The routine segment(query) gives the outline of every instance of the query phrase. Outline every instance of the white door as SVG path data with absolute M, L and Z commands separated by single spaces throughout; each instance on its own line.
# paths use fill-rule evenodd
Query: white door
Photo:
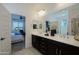
M 10 28 L 10 22 L 11 24 L 10 16 L 9 12 L 4 8 L 4 5 L 3 7 L 1 3 L 0 6 L 0 55 L 5 54 L 3 55 L 8 54 L 11 52 L 11 42 L 10 31 L 11 33 Z

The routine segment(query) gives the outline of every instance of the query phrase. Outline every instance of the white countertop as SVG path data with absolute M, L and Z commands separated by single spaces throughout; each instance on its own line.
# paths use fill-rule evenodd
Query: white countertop
M 52 36 L 45 36 L 45 35 L 41 33 L 42 34 L 37 33 L 33 33 L 31 34 L 35 35 L 46 38 L 52 40 L 53 40 L 64 43 L 78 47 L 79 47 L 79 41 L 76 41 L 74 38 L 74 36 L 64 36 L 66 37 L 58 35 Z

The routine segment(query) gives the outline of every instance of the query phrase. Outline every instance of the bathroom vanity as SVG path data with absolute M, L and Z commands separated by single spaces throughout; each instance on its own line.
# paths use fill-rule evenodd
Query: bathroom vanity
M 40 52 L 45 55 L 79 55 L 79 41 L 77 41 L 72 37 L 74 36 L 66 36 L 68 37 L 64 36 L 57 35 L 53 36 L 45 36 L 44 34 L 32 33 L 32 44 L 34 48 L 35 48 Z

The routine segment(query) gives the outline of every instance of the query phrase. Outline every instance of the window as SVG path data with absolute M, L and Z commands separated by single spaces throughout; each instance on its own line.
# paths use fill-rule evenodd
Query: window
M 24 26 L 25 20 L 24 22 L 25 18 L 22 18 L 22 15 L 20 19 L 20 16 L 14 15 L 12 15 L 13 19 L 12 17 L 12 32 L 16 32 L 16 28 L 19 30 L 24 30 Z M 23 17 L 24 17 L 24 16 L 23 15 Z

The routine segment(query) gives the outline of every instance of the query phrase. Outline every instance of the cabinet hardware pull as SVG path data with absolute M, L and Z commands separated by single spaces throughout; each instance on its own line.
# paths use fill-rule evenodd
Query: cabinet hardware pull
M 61 56 L 61 49 L 59 53 Z
M 58 49 L 56 49 L 56 54 L 58 54 Z

